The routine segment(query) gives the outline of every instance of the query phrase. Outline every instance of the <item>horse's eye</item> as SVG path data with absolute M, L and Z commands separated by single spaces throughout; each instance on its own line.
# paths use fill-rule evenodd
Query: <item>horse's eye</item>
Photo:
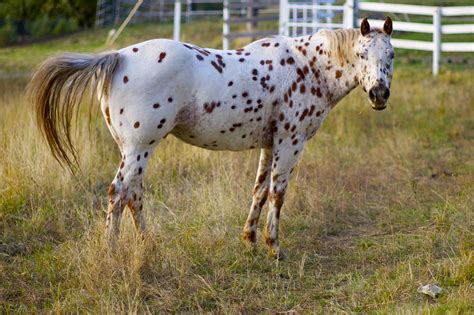
M 394 52 L 391 52 L 389 56 L 390 59 L 394 59 Z

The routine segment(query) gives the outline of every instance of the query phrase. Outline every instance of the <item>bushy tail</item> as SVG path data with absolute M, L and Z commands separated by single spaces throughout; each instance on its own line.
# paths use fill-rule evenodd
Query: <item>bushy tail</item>
M 97 55 L 88 55 L 67 53 L 58 55 L 50 58 L 43 63 L 34 74 L 28 86 L 28 93 L 35 108 L 37 122 L 54 156 L 60 164 L 67 166 L 74 172 L 77 167 L 77 153 L 71 140 L 71 122 L 73 114 L 77 109 L 86 91 L 90 88 L 93 94 L 97 93 L 102 97 L 108 97 L 114 72 L 119 68 L 120 56 L 116 51 Z

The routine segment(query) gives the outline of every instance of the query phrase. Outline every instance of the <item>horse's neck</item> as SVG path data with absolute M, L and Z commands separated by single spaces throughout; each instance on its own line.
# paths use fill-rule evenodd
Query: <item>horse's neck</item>
M 356 56 L 351 54 L 343 55 L 342 61 L 333 47 L 330 47 L 328 39 L 324 36 L 313 36 L 311 39 L 311 48 L 307 50 L 307 56 L 308 60 L 316 60 L 314 67 L 321 72 L 320 79 L 317 79 L 319 85 L 323 85 L 327 87 L 332 105 L 334 105 L 355 88 L 358 84 L 357 72 L 358 66 L 358 62 Z M 319 45 L 320 49 L 316 49 Z

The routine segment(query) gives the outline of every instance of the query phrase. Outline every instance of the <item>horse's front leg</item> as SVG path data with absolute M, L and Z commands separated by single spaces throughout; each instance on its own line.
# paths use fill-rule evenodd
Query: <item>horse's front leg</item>
M 271 170 L 271 181 L 269 195 L 269 211 L 267 217 L 267 222 L 265 227 L 264 236 L 267 244 L 270 248 L 271 254 L 277 259 L 284 259 L 286 256 L 284 252 L 280 247 L 278 236 L 280 214 L 291 173 L 293 169 L 298 161 L 304 146 L 305 141 L 304 137 L 295 136 L 288 138 L 281 141 L 277 140 L 273 152 L 273 162 Z
M 249 214 L 244 227 L 243 238 L 251 244 L 254 245 L 256 240 L 257 225 L 261 211 L 267 199 L 270 181 L 270 175 L 272 159 L 272 149 L 261 149 L 260 160 L 253 192 L 253 199 Z

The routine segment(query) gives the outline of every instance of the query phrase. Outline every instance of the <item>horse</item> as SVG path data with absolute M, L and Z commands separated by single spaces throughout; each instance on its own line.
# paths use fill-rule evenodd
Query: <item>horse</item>
M 54 157 L 63 165 L 75 171 L 78 156 L 70 135 L 71 119 L 85 93 L 91 90 L 93 95 L 97 95 L 107 126 L 121 153 L 121 160 L 115 176 L 108 190 L 108 206 L 105 234 L 112 243 L 117 239 L 122 212 L 128 205 L 137 230 L 142 232 L 146 229 L 143 213 L 143 179 L 148 161 L 161 140 L 170 134 L 189 144 L 211 150 L 227 150 L 238 151 L 256 149 L 261 151 L 251 206 L 243 231 L 243 239 L 254 246 L 256 242 L 257 226 L 261 211 L 268 199 L 269 209 L 263 235 L 271 254 L 278 259 L 286 257 L 278 239 L 279 219 L 290 177 L 306 143 L 313 137 L 331 110 L 341 99 L 359 85 L 363 88 L 373 109 L 380 110 L 385 108 L 389 97 L 392 77 L 394 53 L 391 43 L 392 20 L 387 17 L 382 28 L 371 28 L 366 17 L 358 29 L 321 30 L 312 35 L 293 38 L 279 36 L 260 39 L 238 50 L 217 50 L 165 39 L 150 40 L 118 50 L 95 55 L 65 53 L 47 59 L 35 72 L 28 86 L 39 127 Z

